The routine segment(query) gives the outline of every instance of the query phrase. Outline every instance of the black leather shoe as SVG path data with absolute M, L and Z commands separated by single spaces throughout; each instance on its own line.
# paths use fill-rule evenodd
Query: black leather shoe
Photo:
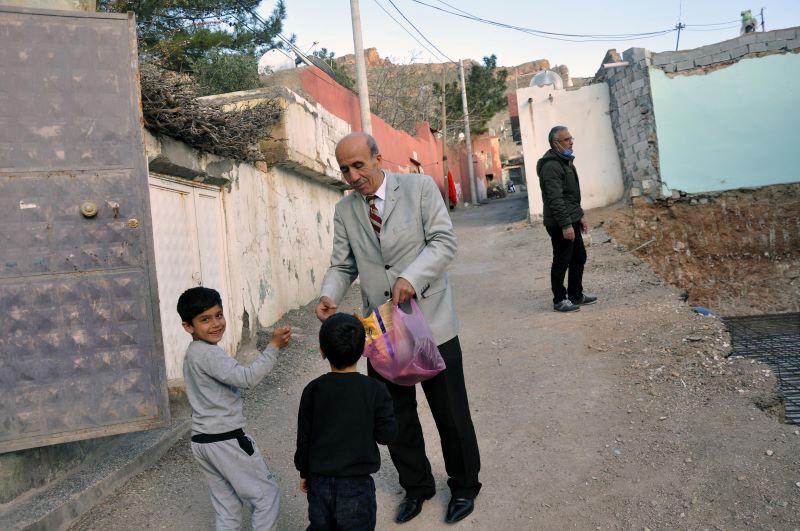
M 474 499 L 460 498 L 452 498 L 448 504 L 445 522 L 448 523 L 455 523 L 463 519 L 474 511 Z
M 395 520 L 398 523 L 404 523 L 409 521 L 416 517 L 421 511 L 424 501 L 431 499 L 433 495 L 422 497 L 407 497 L 403 499 L 399 505 L 397 514 Z

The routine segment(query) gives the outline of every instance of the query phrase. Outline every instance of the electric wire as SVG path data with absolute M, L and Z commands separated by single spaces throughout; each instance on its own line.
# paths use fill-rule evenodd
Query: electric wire
M 448 10 L 435 5 L 430 4 L 421 0 L 411 0 L 416 3 L 446 13 L 463 18 L 490 25 L 511 29 L 543 38 L 573 42 L 613 41 L 628 40 L 635 40 L 660 36 L 673 32 L 675 28 L 664 29 L 650 32 L 632 33 L 608 34 L 575 34 L 552 32 L 517 26 L 483 18 L 459 9 L 460 12 Z M 437 0 L 449 6 L 451 6 L 442 0 Z
M 417 42 L 421 46 L 433 56 L 441 61 L 441 56 L 434 52 L 429 48 L 412 33 L 393 16 L 378 0 L 374 0 L 375 4 L 391 18 L 394 22 Z
M 396 5 L 393 0 L 387 0 L 395 9 L 411 26 L 419 35 L 444 57 L 450 61 L 450 62 L 455 63 L 455 61 L 448 56 L 443 52 L 420 31 L 416 26 Z

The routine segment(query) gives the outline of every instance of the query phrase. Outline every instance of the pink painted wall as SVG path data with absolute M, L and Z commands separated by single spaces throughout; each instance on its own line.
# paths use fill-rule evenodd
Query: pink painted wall
M 428 122 L 417 123 L 416 135 L 412 136 L 404 131 L 396 130 L 376 115 L 372 114 L 372 133 L 380 148 L 385 168 L 391 171 L 403 173 L 419 172 L 432 176 L 443 193 L 442 150 L 441 141 L 431 131 Z M 323 72 L 316 70 L 312 73 L 308 68 L 300 71 L 300 80 L 302 89 L 327 110 L 350 124 L 353 131 L 361 131 L 358 95 L 338 84 Z
M 441 140 L 432 133 L 427 122 L 417 123 L 415 136 L 393 128 L 378 116 L 372 113 L 372 124 L 373 134 L 380 148 L 385 168 L 391 171 L 406 173 L 417 171 L 432 176 L 444 196 Z M 299 70 L 299 79 L 302 90 L 331 113 L 349 123 L 353 131 L 361 131 L 359 103 L 357 94 L 340 85 L 321 70 L 305 68 Z M 500 161 L 499 140 L 495 137 L 482 136 L 473 140 L 473 160 L 476 178 L 485 178 L 486 173 L 492 173 L 500 180 L 502 173 Z M 448 146 L 448 169 L 452 172 L 455 182 L 461 184 L 461 199 L 470 201 L 471 188 L 468 176 L 466 151 L 463 143 L 455 146 Z

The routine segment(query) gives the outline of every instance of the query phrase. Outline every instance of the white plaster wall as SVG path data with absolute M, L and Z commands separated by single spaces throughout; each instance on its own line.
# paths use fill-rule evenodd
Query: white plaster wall
M 276 167 L 263 172 L 250 165 L 240 164 L 230 190 L 224 194 L 224 201 L 230 260 L 231 296 L 237 331 L 242 327 L 241 317 L 245 309 L 250 317 L 249 328 L 254 329 L 257 321 L 262 326 L 270 326 L 285 313 L 309 302 L 318 296 L 322 278 L 330 262 L 334 205 L 342 196 L 343 192 L 287 170 Z
M 575 165 L 579 174 L 582 197 L 582 205 L 584 209 L 606 206 L 620 200 L 624 192 L 621 168 L 610 120 L 610 97 L 607 83 L 600 83 L 586 86 L 574 91 L 555 90 L 550 87 L 529 87 L 517 90 L 520 126 L 528 186 L 529 207 L 532 220 L 541 217 L 543 210 L 542 196 L 536 171 L 536 163 L 549 148 L 547 137 L 549 130 L 556 125 L 566 125 L 575 139 Z

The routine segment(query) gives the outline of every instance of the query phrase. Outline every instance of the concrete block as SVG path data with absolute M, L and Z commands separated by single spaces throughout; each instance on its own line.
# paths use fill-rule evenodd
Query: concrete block
M 647 149 L 649 144 L 646 140 L 642 140 L 634 145 L 634 152 L 637 153 L 643 152 Z
M 736 59 L 745 55 L 749 53 L 749 48 L 745 45 L 743 46 L 739 46 L 731 50 L 730 53 L 732 59 Z
M 674 64 L 668 64 L 663 66 L 662 70 L 667 73 L 672 73 L 676 71 L 676 65 Z
M 642 195 L 642 192 L 640 188 L 636 187 L 632 187 L 630 191 L 630 197 L 633 198 L 638 197 Z
M 731 56 L 729 52 L 725 51 L 725 52 L 718 53 L 712 56 L 712 61 L 715 63 L 719 63 L 731 60 Z
M 770 51 L 785 49 L 787 45 L 787 41 L 783 40 L 777 40 L 775 41 L 771 41 L 766 43 L 767 50 Z
M 689 60 L 687 61 L 683 61 L 676 64 L 675 67 L 678 72 L 689 70 L 695 68 L 695 64 L 694 60 Z
M 763 52 L 767 50 L 767 48 L 766 43 L 762 42 L 757 42 L 752 44 L 748 44 L 748 46 L 750 53 Z
M 641 90 L 645 85 L 645 80 L 641 78 L 631 83 L 631 89 L 634 90 Z
M 799 36 L 796 28 L 786 28 L 788 29 L 783 29 L 772 32 L 775 36 L 775 40 L 790 40 L 794 39 Z
M 655 66 L 661 66 L 669 64 L 675 62 L 676 58 L 678 57 L 678 53 L 674 52 L 664 52 L 653 54 L 652 63 Z
M 707 66 L 713 64 L 714 62 L 712 56 L 708 55 L 707 55 L 695 60 L 695 65 L 699 67 L 703 66 Z
M 757 42 L 758 35 L 762 33 L 757 32 L 755 33 L 751 33 L 743 35 L 735 39 L 738 46 L 741 46 L 751 44 Z
M 624 51 L 623 54 L 623 60 L 628 61 L 633 63 L 645 58 L 646 49 L 638 47 L 634 47 Z
M 800 36 L 798 36 L 798 38 L 786 41 L 786 45 L 787 49 L 788 50 L 792 51 L 800 49 Z

